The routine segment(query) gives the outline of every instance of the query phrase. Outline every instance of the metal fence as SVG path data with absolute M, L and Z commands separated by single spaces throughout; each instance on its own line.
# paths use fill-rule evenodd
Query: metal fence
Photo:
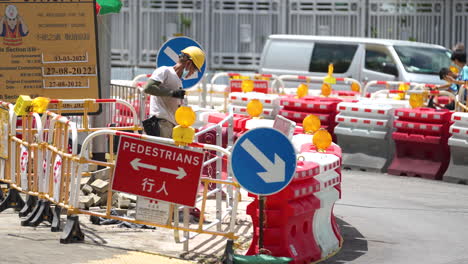
M 313 1 L 307 0 L 290 0 L 288 6 L 288 34 L 320 35 L 351 36 L 365 36 L 364 18 L 365 1 L 357 0 L 350 0 L 345 2 L 341 0 L 317 0 Z
M 120 14 L 112 15 L 112 65 L 131 67 L 154 67 L 158 50 L 166 40 L 174 36 L 184 35 L 193 38 L 201 44 L 207 52 L 207 64 L 209 70 L 257 70 L 264 42 L 270 34 L 289 34 L 353 36 L 410 40 L 438 44 L 449 47 L 457 42 L 467 42 L 468 19 L 466 15 L 468 11 L 468 0 L 291 0 L 255 0 L 251 1 L 239 0 L 123 0 L 124 6 Z

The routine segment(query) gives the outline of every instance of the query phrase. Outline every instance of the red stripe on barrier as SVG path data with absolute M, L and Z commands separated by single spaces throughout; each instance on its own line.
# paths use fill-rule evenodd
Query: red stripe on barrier
M 260 76 L 265 77 L 271 78 L 272 76 L 272 74 L 263 74 Z
M 460 133 L 460 129 L 453 129 L 453 133 Z M 468 131 L 467 130 L 467 132 L 468 132 Z
M 346 107 L 342 106 L 341 107 L 340 105 L 339 110 L 346 110 Z
M 370 120 L 364 120 L 363 122 L 366 124 L 370 124 Z
M 240 76 L 240 74 L 238 73 L 228 73 L 227 75 L 230 77 L 236 76 Z
M 152 76 L 152 74 L 147 74 L 146 77 L 148 78 Z
M 385 114 L 385 111 L 383 110 L 378 110 L 377 113 L 380 114 Z
M 342 78 L 336 78 L 336 81 L 344 81 L 344 78 L 340 77 Z
M 307 77 L 305 76 L 298 76 L 298 79 L 303 80 L 307 79 Z
M 57 99 L 52 99 L 52 101 L 51 99 L 49 103 L 54 104 L 59 103 L 59 100 Z
M 358 120 L 356 119 L 351 119 L 351 122 L 354 123 L 358 122 Z
M 116 135 L 119 136 L 127 136 L 137 138 L 142 138 L 143 135 L 127 132 L 120 131 L 116 131 Z
M 242 101 L 247 101 L 249 99 L 247 98 L 241 98 Z
M 238 98 L 235 96 L 231 96 L 232 101 L 233 100 L 236 100 Z
M 191 143 L 188 145 L 192 147 L 204 148 L 204 144 L 199 143 L 195 142 Z
M 270 100 L 265 100 L 265 103 L 269 104 L 273 101 Z
M 358 111 L 360 109 L 356 108 L 351 108 L 352 111 Z
M 384 122 L 379 121 L 378 120 L 377 125 L 382 126 L 384 125 Z
M 370 109 L 365 109 L 364 112 L 365 112 L 369 113 L 373 111 Z
M 115 102 L 118 100 L 114 99 L 95 99 L 95 102 L 98 103 L 108 103 Z
M 454 116 L 454 120 L 459 120 L 457 121 L 461 120 L 461 117 L 460 116 Z
M 377 81 L 378 86 L 379 85 L 383 85 L 387 84 L 387 81 Z
M 408 82 L 403 83 L 406 85 L 410 85 L 412 83 Z
M 344 122 L 344 118 L 338 118 L 339 123 L 340 122 Z

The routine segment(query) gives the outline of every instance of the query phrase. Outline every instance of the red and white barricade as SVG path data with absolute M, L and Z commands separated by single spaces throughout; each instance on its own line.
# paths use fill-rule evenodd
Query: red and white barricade
M 468 184 L 468 113 L 455 112 L 452 116 L 452 121 L 453 123 L 450 128 L 451 137 L 448 140 L 448 144 L 450 148 L 450 163 L 448 168 L 443 177 L 443 180 L 451 182 Z
M 247 110 L 247 105 L 251 100 L 256 99 L 260 101 L 263 106 L 263 110 L 262 115 L 264 118 L 273 119 L 278 113 L 280 109 L 280 99 L 279 95 L 275 94 L 270 94 L 255 92 L 244 93 L 242 92 L 233 92 L 229 94 L 230 106 L 233 110 L 234 113 L 248 115 Z
M 362 100 L 354 103 L 346 102 L 339 103 L 337 107 L 339 113 L 336 117 L 337 126 L 334 131 L 337 137 L 337 141 L 343 151 L 343 167 L 351 169 L 385 171 L 390 163 L 394 153 L 394 143 L 391 135 L 393 131 L 392 125 L 393 119 L 394 106 L 383 101 Z
M 290 184 L 283 190 L 266 198 L 265 203 L 265 210 L 264 237 L 263 244 L 265 248 L 272 252 L 272 256 L 285 256 L 293 259 L 292 263 L 308 263 L 322 260 L 332 255 L 341 248 L 343 240 L 333 214 L 333 205 L 340 197 L 341 170 L 340 172 L 341 159 L 339 147 L 333 144 L 325 153 L 318 153 L 308 141 L 311 135 L 304 137 L 295 135 L 296 148 L 301 148 L 295 176 Z M 251 245 L 247 253 L 249 255 L 258 254 L 258 224 L 258 200 L 256 195 L 250 195 L 256 199 L 247 207 L 247 212 L 252 218 L 254 226 L 254 234 Z
M 394 121 L 394 126 L 397 130 L 393 134 L 396 148 L 395 155 L 391 164 L 388 169 L 388 174 L 399 175 L 416 176 L 431 179 L 441 180 L 444 173 L 448 166 L 450 158 L 450 152 L 448 144 L 450 120 L 452 113 L 448 110 L 438 110 L 430 108 L 417 108 L 415 109 L 395 109 L 395 115 L 398 119 Z

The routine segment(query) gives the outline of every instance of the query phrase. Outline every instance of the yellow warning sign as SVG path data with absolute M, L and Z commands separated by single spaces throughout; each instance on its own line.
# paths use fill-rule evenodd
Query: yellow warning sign
M 97 56 L 95 1 L 63 0 L 59 2 L 45 1 L 9 1 L 1 0 L 0 8 L 0 100 L 14 103 L 19 95 L 28 95 L 32 98 L 42 96 L 57 99 L 99 98 L 99 72 Z

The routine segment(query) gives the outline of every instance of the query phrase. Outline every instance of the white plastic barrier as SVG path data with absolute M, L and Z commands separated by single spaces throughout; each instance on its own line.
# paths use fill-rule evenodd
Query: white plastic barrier
M 262 103 L 263 107 L 263 111 L 262 115 L 266 118 L 273 119 L 278 113 L 280 109 L 280 99 L 279 95 L 275 94 L 267 94 L 255 92 L 244 93 L 242 92 L 234 92 L 229 95 L 230 102 L 230 106 L 233 109 L 234 113 L 247 114 L 247 105 L 251 100 L 256 99 Z
M 468 113 L 463 113 L 457 112 L 452 115 L 452 119 L 453 123 L 450 128 L 450 133 L 453 135 L 448 139 L 448 144 L 450 148 L 451 154 L 451 158 L 449 166 L 444 175 L 443 180 L 445 181 L 468 184 Z
M 343 151 L 343 167 L 351 169 L 385 171 L 391 161 L 394 151 L 394 144 L 391 133 L 393 132 L 392 126 L 394 109 L 401 106 L 403 101 L 396 103 L 386 100 L 362 100 L 356 103 L 344 102 L 338 104 L 337 109 L 339 113 L 336 117 L 336 121 L 339 125 L 334 128 L 338 143 Z

